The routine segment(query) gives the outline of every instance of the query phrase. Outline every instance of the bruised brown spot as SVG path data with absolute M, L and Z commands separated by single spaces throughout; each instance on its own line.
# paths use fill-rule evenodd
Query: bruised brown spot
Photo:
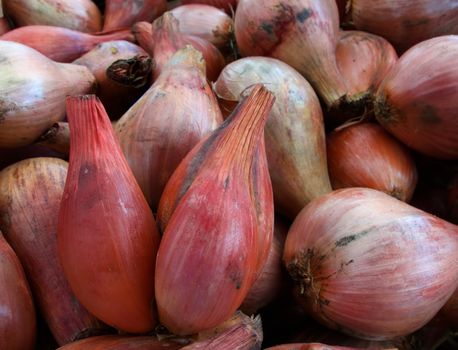
M 296 14 L 296 19 L 300 22 L 302 23 L 306 21 L 311 15 L 312 14 L 310 10 L 306 8 L 304 8 L 304 9 Z
M 0 123 L 6 119 L 6 115 L 11 112 L 17 110 L 18 108 L 16 104 L 12 102 L 8 102 L 2 99 L 0 99 Z

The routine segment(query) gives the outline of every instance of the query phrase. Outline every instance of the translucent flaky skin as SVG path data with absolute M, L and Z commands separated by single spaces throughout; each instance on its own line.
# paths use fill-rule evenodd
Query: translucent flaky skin
M 57 343 L 63 345 L 74 340 L 83 333 L 90 334 L 101 329 L 103 325 L 82 306 L 76 299 L 69 286 L 58 258 L 57 237 L 57 225 L 59 209 L 67 174 L 68 163 L 62 159 L 43 157 L 25 159 L 12 165 L 0 171 L 0 228 L 20 259 L 27 274 L 36 305 Z
M 265 57 L 246 57 L 231 63 L 224 68 L 214 86 L 215 93 L 223 103 L 239 101 L 244 93 L 255 83 L 264 83 L 272 91 L 276 99 L 265 127 L 266 150 L 276 206 L 276 210 L 293 219 L 305 205 L 318 196 L 331 191 L 326 161 L 325 138 L 322 110 L 318 98 L 309 83 L 295 70 L 286 64 L 276 59 Z
M 271 245 L 273 229 L 273 199 L 264 146 L 263 128 L 274 98 L 266 89 L 257 86 L 251 94 L 225 123 L 193 148 L 177 168 L 166 186 L 159 205 L 158 220 L 164 233 L 158 254 L 156 268 L 156 297 L 160 321 L 173 333 L 182 335 L 194 333 L 211 328 L 228 319 L 241 304 L 265 262 Z
M 121 330 L 132 333 L 142 333 L 152 330 L 156 323 L 152 307 L 154 300 L 154 274 L 155 258 L 160 240 L 152 213 L 123 155 L 103 106 L 93 94 L 67 98 L 67 115 L 70 125 L 71 137 L 70 158 L 67 178 L 59 213 L 58 228 L 58 241 L 59 257 L 70 285 L 77 298 L 90 312 L 103 321 Z
M 420 328 L 432 319 L 456 289 L 458 282 L 458 227 L 375 190 L 362 188 L 350 188 L 332 192 L 317 199 L 304 208 L 293 223 L 287 237 L 283 258 L 286 267 L 295 283 L 295 293 L 305 309 L 321 322 L 330 327 L 364 339 L 386 340 L 409 334 Z
M 3 236 L 0 231 L 0 308 L 1 312 L 0 323 L 0 348 L 12 350 L 31 350 L 35 348 L 36 331 L 36 318 L 32 295 L 29 288 L 24 271 L 18 258 Z
M 358 123 L 335 131 L 327 136 L 327 151 L 328 167 L 332 185 L 334 189 L 349 187 L 366 187 L 382 191 L 400 200 L 407 202 L 412 198 L 417 181 L 417 172 L 415 164 L 407 148 L 405 147 L 389 134 L 380 125 L 369 123 Z
M 121 118 L 116 124 L 115 130 L 126 158 L 149 204 L 156 209 L 165 186 L 170 177 L 180 162 L 194 146 L 222 123 L 222 116 L 216 99 L 205 77 L 205 65 L 201 53 L 189 46 L 175 54 L 160 76 L 150 88 Z
M 404 53 L 382 82 L 376 94 L 375 105 L 375 115 L 380 124 L 406 145 L 419 152 L 439 159 L 458 159 L 458 65 L 454 64 L 458 61 L 458 35 L 438 37 L 421 42 Z
M 404 0 L 352 0 L 350 10 L 352 21 L 356 28 L 360 30 L 376 34 L 381 36 L 387 39 L 401 52 L 422 41 L 438 36 L 450 34 L 458 34 L 458 3 L 454 0 L 445 0 L 441 1 L 433 0 L 418 0 L 414 1 Z
M 279 59 L 299 71 L 310 83 L 329 109 L 337 106 L 347 97 L 347 88 L 344 80 L 337 66 L 335 53 L 339 32 L 339 22 L 337 5 L 334 0 L 325 0 L 321 1 L 303 0 L 286 1 L 274 0 L 263 1 L 251 0 L 240 0 L 235 17 L 235 34 L 238 46 L 243 56 L 268 56 Z

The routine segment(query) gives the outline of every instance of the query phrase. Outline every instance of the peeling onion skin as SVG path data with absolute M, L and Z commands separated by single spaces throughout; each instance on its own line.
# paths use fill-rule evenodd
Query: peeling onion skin
M 380 85 L 375 98 L 375 115 L 380 124 L 401 141 L 412 149 L 435 158 L 452 160 L 458 158 L 458 64 L 458 36 L 451 35 L 431 39 L 423 42 L 409 49 L 399 60 Z
M 214 89 L 222 104 L 230 109 L 228 102 L 234 104 L 242 98 L 242 94 L 255 83 L 264 83 L 274 94 L 276 99 L 265 128 L 266 149 L 275 202 L 276 210 L 292 219 L 313 199 L 321 195 L 332 191 L 327 170 L 325 136 L 322 111 L 318 98 L 310 85 L 298 72 L 288 65 L 276 59 L 265 57 L 246 57 L 233 62 L 225 67 L 214 85 Z
M 407 148 L 390 135 L 380 125 L 367 123 L 358 123 L 336 130 L 327 136 L 327 153 L 328 167 L 332 185 L 334 189 L 349 187 L 367 187 L 384 192 L 404 202 L 409 202 L 413 195 L 417 181 L 417 172 L 415 163 Z
M 305 0 L 284 1 L 276 0 L 261 1 L 255 0 L 239 0 L 235 19 L 235 32 L 236 40 L 242 56 L 267 56 L 279 59 L 293 67 L 307 79 L 324 102 L 328 108 L 337 108 L 341 102 L 347 102 L 347 88 L 344 80 L 337 66 L 335 53 L 339 32 L 339 18 L 337 6 L 335 0 L 323 0 L 319 1 Z
M 319 321 L 330 327 L 364 339 L 387 340 L 409 334 L 420 328 L 433 318 L 456 289 L 458 284 L 458 227 L 406 204 L 376 190 L 360 188 L 352 188 L 335 191 L 314 201 L 301 211 L 289 231 L 285 246 L 283 260 L 295 283 L 295 294 L 307 311 Z
M 438 36 L 450 34 L 458 34 L 458 2 L 454 0 L 418 0 L 414 1 L 402 0 L 352 0 L 350 10 L 353 23 L 357 29 L 382 36 L 388 40 L 396 47 L 399 52 L 403 52 L 419 42 Z

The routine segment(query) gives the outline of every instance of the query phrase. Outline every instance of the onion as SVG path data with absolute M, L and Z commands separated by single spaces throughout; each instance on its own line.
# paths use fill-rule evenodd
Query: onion
M 326 162 L 325 139 L 322 111 L 317 97 L 309 83 L 296 71 L 285 63 L 275 59 L 263 57 L 248 57 L 231 63 L 224 68 L 214 86 L 214 90 L 225 106 L 232 110 L 232 106 L 228 106 L 228 102 L 233 105 L 241 99 L 243 92 L 255 83 L 264 83 L 274 94 L 276 99 L 266 126 L 266 150 L 274 194 L 276 210 L 291 218 L 295 217 L 302 208 L 314 198 L 331 191 Z
M 2 0 L 4 12 L 17 26 L 40 25 L 46 25 L 62 27 L 84 32 L 99 32 L 102 28 L 102 16 L 96 5 L 90 0 L 80 0 L 76 1 L 68 0 Z
M 152 309 L 154 300 L 154 272 L 155 258 L 160 240 L 152 213 L 123 155 L 103 106 L 93 94 L 67 98 L 67 113 L 71 134 L 70 160 L 64 192 L 60 206 L 58 224 L 58 248 L 60 260 L 69 283 L 78 300 L 94 315 L 106 323 L 126 332 L 140 333 L 152 330 L 156 322 Z
M 272 240 L 273 226 L 273 200 L 265 153 L 263 132 L 265 123 L 275 98 L 261 85 L 257 85 L 229 119 L 192 149 L 176 169 L 166 186 L 159 205 L 158 220 L 164 232 L 156 263 L 155 290 L 160 320 L 173 333 L 181 335 L 195 333 L 215 326 L 228 319 L 241 304 L 266 260 Z
M 216 99 L 207 83 L 205 75 L 205 67 L 201 53 L 189 46 L 184 49 L 179 50 L 172 58 L 152 87 L 141 97 L 131 109 L 121 117 L 115 128 L 122 150 L 150 206 L 156 209 L 165 186 L 170 177 L 180 162 L 194 146 L 222 123 L 222 117 Z
M 233 20 L 223 11 L 209 5 L 191 4 L 175 7 L 170 13 L 178 20 L 180 31 L 186 34 L 196 36 L 206 40 L 218 47 L 224 47 L 228 45 L 232 36 L 233 26 Z
M 369 33 L 358 31 L 341 31 L 336 49 L 336 56 L 338 68 L 346 82 L 348 89 L 348 94 L 351 96 L 353 103 L 349 111 L 339 110 L 334 113 L 333 119 L 341 123 L 361 111 L 371 108 L 372 97 L 381 82 L 390 69 L 394 66 L 398 58 L 395 50 L 389 42 L 383 38 Z M 347 118 L 341 118 L 347 116 Z
M 130 30 L 124 30 L 108 33 L 100 33 L 96 35 L 92 34 L 84 33 L 78 31 L 60 27 L 39 25 L 32 25 L 21 27 L 10 31 L 6 34 L 1 36 L 0 40 L 13 41 L 26 45 L 38 51 L 52 60 L 59 62 L 71 62 L 90 50 L 100 43 L 115 40 L 125 40 L 134 41 L 135 39 Z
M 344 102 L 350 102 L 347 98 L 347 87 L 337 65 L 335 52 L 339 33 L 339 25 L 337 5 L 334 0 L 324 0 L 320 1 L 304 0 L 293 1 L 273 0 L 262 1 L 254 0 L 239 0 L 235 20 L 235 33 L 238 46 L 243 56 L 268 56 L 279 59 L 290 65 L 300 72 L 311 84 L 317 93 L 323 100 L 328 108 L 335 108 Z
M 22 267 L 19 260 L 14 252 L 5 240 L 0 231 L 0 308 L 1 312 L 0 323 L 0 349 L 23 350 L 31 350 L 35 348 L 36 324 L 35 311 L 31 293 Z
M 67 162 L 56 158 L 39 157 L 24 160 L 12 165 L 0 172 L 0 226 L 6 237 L 20 258 L 29 279 L 34 296 L 41 313 L 58 344 L 62 345 L 70 342 L 84 335 L 88 336 L 92 333 L 98 332 L 104 327 L 98 320 L 87 312 L 78 302 L 71 291 L 58 259 L 57 244 L 57 225 L 58 213 L 67 174 Z
M 105 31 L 113 30 L 132 26 L 135 22 L 144 21 L 150 22 L 164 13 L 167 8 L 167 0 L 105 0 L 105 7 L 103 29 Z
M 417 181 L 417 173 L 415 164 L 407 149 L 391 136 L 379 125 L 366 123 L 359 123 L 345 127 L 330 134 L 327 139 L 327 155 L 330 178 L 334 189 L 349 187 L 367 187 L 382 191 L 400 200 L 408 202 L 412 197 Z
M 295 220 L 288 234 L 283 258 L 288 271 L 295 282 L 295 293 L 303 305 L 316 319 L 330 327 L 361 338 L 378 340 L 391 339 L 409 334 L 426 324 L 440 309 L 458 286 L 458 227 L 397 200 L 381 192 L 370 189 L 351 188 L 333 192 L 317 199 L 304 208 Z
M 351 17 L 356 28 L 382 36 L 389 40 L 400 52 L 404 51 L 416 44 L 427 39 L 447 34 L 458 34 L 458 3 L 454 1 L 420 0 L 412 1 L 383 0 L 352 0 L 350 9 Z
M 13 148 L 27 145 L 33 143 L 39 136 L 56 122 L 62 119 L 65 113 L 65 96 L 71 93 L 86 93 L 92 90 L 95 82 L 95 78 L 86 67 L 71 64 L 57 63 L 49 59 L 33 49 L 19 43 L 0 41 L 0 94 L 0 148 Z
M 127 111 L 142 95 L 148 87 L 148 83 L 151 76 L 152 60 L 142 48 L 136 45 L 126 41 L 110 41 L 98 45 L 90 51 L 72 63 L 86 66 L 92 73 L 95 77 L 97 82 L 97 94 L 111 119 L 117 119 Z M 112 80 L 116 77 L 116 81 Z
M 375 113 L 378 121 L 393 135 L 411 148 L 424 154 L 441 159 L 458 159 L 458 67 L 455 63 L 458 59 L 458 36 L 444 36 L 428 40 L 414 46 L 404 54 L 390 71 L 381 84 L 376 94 Z

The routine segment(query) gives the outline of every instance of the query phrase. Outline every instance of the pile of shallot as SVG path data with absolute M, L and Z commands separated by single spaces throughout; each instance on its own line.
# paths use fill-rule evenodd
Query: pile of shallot
M 119 350 L 123 349 L 298 350 L 366 349 L 441 350 L 458 347 L 458 1 L 332 0 L 0 0 L 0 350 Z

